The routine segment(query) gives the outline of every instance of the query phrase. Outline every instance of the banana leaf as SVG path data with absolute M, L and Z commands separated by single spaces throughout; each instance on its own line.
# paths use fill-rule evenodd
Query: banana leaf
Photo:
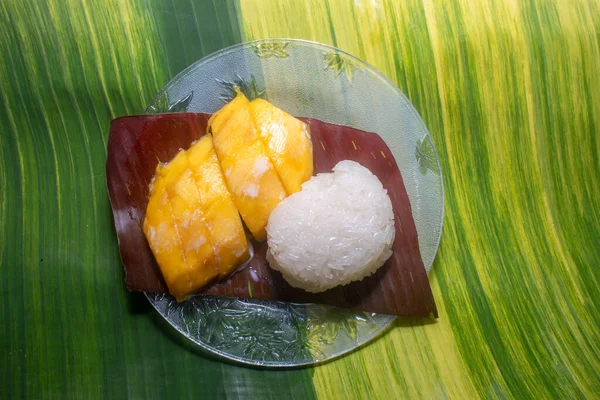
M 266 243 L 254 242 L 254 256 L 247 267 L 224 281 L 211 285 L 198 294 L 307 303 L 319 303 L 363 311 L 406 316 L 427 316 L 437 318 L 438 314 L 424 266 L 419 253 L 418 239 L 409 201 L 399 169 L 389 148 L 378 135 L 309 118 L 302 118 L 310 127 L 312 141 L 315 173 L 329 172 L 337 162 L 347 159 L 355 161 L 370 169 L 380 180 L 390 197 L 396 218 L 396 232 L 392 256 L 375 274 L 360 281 L 315 294 L 291 287 L 282 277 L 280 273 L 269 268 L 265 259 Z M 167 289 L 141 228 L 149 195 L 149 186 L 158 163 L 170 161 L 180 149 L 185 149 L 204 134 L 210 115 L 201 113 L 170 113 L 123 117 L 112 121 L 108 146 L 107 183 L 128 290 L 164 293 Z

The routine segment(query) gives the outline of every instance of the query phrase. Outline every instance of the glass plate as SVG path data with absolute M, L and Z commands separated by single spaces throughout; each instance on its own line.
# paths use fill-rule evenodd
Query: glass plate
M 443 188 L 439 162 L 430 136 L 417 112 L 399 89 L 374 67 L 347 53 L 327 45 L 294 39 L 266 39 L 232 46 L 206 57 L 187 68 L 165 86 L 146 109 L 146 113 L 177 112 L 215 112 L 234 97 L 236 85 L 251 99 L 261 97 L 293 115 L 317 118 L 324 121 L 378 133 L 386 142 L 394 155 L 404 180 L 419 238 L 420 252 L 427 271 L 431 268 L 441 236 L 443 216 Z M 383 331 L 396 317 L 386 315 L 356 312 L 328 306 L 198 296 L 179 304 L 170 295 L 147 293 L 147 297 L 158 312 L 180 333 L 206 350 L 230 360 L 252 365 L 282 367 L 306 365 L 330 359 L 346 353 L 369 341 Z

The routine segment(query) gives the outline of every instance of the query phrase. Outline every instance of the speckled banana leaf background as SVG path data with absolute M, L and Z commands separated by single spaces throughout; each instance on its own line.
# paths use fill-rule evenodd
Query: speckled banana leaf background
M 4 0 L 0 1 L 0 351 L 0 398 L 383 398 L 600 398 L 600 66 L 600 2 L 591 0 L 535 1 L 495 0 L 354 0 L 240 1 L 149 0 Z M 445 222 L 441 245 L 430 278 L 441 316 L 434 324 L 404 318 L 382 337 L 354 353 L 316 368 L 270 371 L 232 365 L 200 355 L 164 325 L 143 297 L 126 292 L 105 184 L 106 149 L 109 121 L 116 116 L 142 112 L 160 88 L 174 75 L 203 56 L 237 42 L 264 37 L 295 37 L 333 44 L 372 63 L 397 84 L 423 117 L 439 153 L 445 188 Z

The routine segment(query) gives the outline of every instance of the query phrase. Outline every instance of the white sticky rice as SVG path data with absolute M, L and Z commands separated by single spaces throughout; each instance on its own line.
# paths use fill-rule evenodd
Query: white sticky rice
M 267 225 L 268 247 L 267 260 L 272 268 L 281 272 L 290 285 L 311 292 L 320 292 L 341 285 L 360 280 L 374 273 L 393 254 L 391 250 L 395 235 L 394 216 L 390 199 L 378 178 L 366 168 L 353 161 L 344 160 L 338 163 L 331 173 L 318 174 L 302 185 L 302 190 L 284 199 L 271 214 Z

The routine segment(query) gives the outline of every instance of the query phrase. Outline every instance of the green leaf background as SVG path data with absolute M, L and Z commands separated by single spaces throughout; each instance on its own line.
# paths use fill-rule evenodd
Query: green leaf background
M 266 1 L 52 0 L 28 1 L 7 0 L 0 2 L 0 294 L 0 397 L 7 398 L 313 398 L 594 398 L 600 395 L 600 156 L 600 3 L 594 0 L 517 2 L 506 0 L 403 0 L 303 0 Z M 264 37 L 295 37 L 329 43 L 358 56 L 380 69 L 398 85 L 423 116 L 439 155 L 446 194 L 444 234 L 430 278 L 441 316 L 438 321 L 400 320 L 382 338 L 345 357 L 314 368 L 274 371 L 247 368 L 217 361 L 192 348 L 151 310 L 143 297 L 126 292 L 105 184 L 106 141 L 111 118 L 141 112 L 167 81 L 197 59 L 231 44 Z

